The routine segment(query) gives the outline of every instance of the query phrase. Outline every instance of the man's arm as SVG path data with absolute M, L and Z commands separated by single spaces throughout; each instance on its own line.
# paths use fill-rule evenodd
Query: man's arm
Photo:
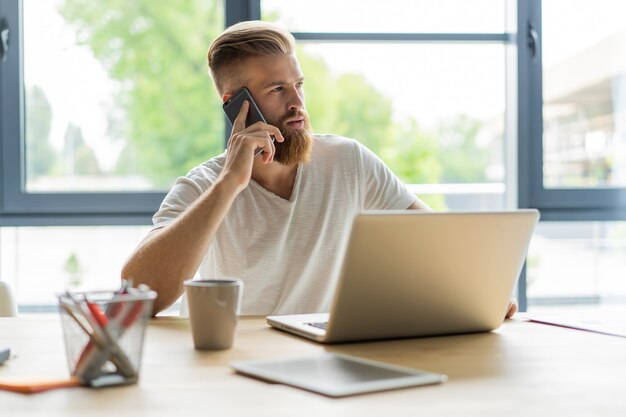
M 165 227 L 153 230 L 139 245 L 123 267 L 122 278 L 133 280 L 134 285 L 145 283 L 158 294 L 153 309 L 153 315 L 171 305 L 183 292 L 183 281 L 194 276 L 218 228 L 226 216 L 236 196 L 247 187 L 251 176 L 255 150 L 260 147 L 265 150 L 261 157 L 263 163 L 272 163 L 274 150 L 271 138 L 273 134 L 279 142 L 284 140 L 278 129 L 273 126 L 259 123 L 245 129 L 245 122 L 248 106 L 246 101 L 233 125 L 233 133 L 229 141 L 225 165 L 220 175 L 213 185 L 206 191 L 177 218 Z
M 153 315 L 171 305 L 183 292 L 183 280 L 193 277 L 217 230 L 238 193 L 237 188 L 226 180 L 218 181 L 189 207 L 180 216 L 165 227 L 153 230 L 140 244 L 127 261 L 122 270 L 122 278 L 133 280 L 134 286 L 143 282 L 158 293 L 153 308 Z
M 418 199 L 419 200 L 416 200 L 406 209 L 417 210 L 432 211 L 425 203 Z

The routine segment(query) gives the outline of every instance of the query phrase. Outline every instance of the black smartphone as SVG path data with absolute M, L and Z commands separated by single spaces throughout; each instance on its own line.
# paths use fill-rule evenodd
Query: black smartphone
M 234 124 L 234 122 L 239 113 L 244 101 L 249 101 L 249 108 L 245 126 L 247 127 L 259 121 L 266 123 L 266 121 L 252 97 L 249 91 L 246 87 L 243 87 L 236 92 L 223 104 L 223 108 L 231 123 Z
M 252 97 L 249 91 L 246 87 L 243 87 L 236 92 L 223 104 L 223 108 L 231 123 L 233 124 L 240 111 L 241 107 L 245 101 L 249 101 L 249 107 L 245 125 L 247 127 L 259 121 L 266 123 L 266 121 Z M 255 157 L 263 153 L 262 148 L 258 148 L 255 152 Z M 272 134 L 271 138 L 273 143 L 275 142 L 275 138 Z

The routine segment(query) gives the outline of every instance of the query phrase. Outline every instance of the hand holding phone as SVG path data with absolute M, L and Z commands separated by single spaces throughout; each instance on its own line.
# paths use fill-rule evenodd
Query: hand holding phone
M 223 104 L 223 108 L 231 123 L 234 124 L 244 102 L 248 100 L 249 104 L 248 113 L 246 119 L 245 128 L 255 123 L 260 121 L 264 123 L 268 123 L 266 121 L 252 97 L 249 91 L 246 87 L 243 87 L 236 92 Z M 262 148 L 256 150 L 254 155 L 255 157 L 263 153 Z M 275 142 L 275 138 L 272 134 L 271 138 L 272 142 Z

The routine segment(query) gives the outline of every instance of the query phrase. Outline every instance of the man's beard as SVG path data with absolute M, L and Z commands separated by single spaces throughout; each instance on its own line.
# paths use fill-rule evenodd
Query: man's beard
M 293 110 L 284 116 L 279 123 L 269 123 L 280 128 L 281 133 L 284 138 L 284 142 L 274 142 L 275 148 L 274 161 L 284 165 L 293 165 L 301 163 L 305 163 L 309 162 L 312 145 L 312 134 L 308 115 L 305 111 L 299 110 Z M 298 117 L 302 117 L 304 121 L 304 127 L 299 129 L 289 127 L 286 123 L 287 120 L 292 119 Z

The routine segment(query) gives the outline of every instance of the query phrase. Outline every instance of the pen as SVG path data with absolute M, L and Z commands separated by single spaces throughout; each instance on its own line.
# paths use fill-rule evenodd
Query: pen
M 92 361 L 89 359 L 98 353 L 98 349 L 102 350 L 106 350 L 106 344 L 102 339 L 98 337 L 95 331 L 90 331 L 87 326 L 91 327 L 88 321 L 86 326 L 85 323 L 86 318 L 80 313 L 75 312 L 73 308 L 65 302 L 61 300 L 61 306 L 74 320 L 78 325 L 89 337 L 89 341 L 83 349 L 74 367 L 73 374 L 84 380 L 83 375 L 87 374 L 87 365 Z
M 104 334 L 108 349 L 104 351 L 101 351 L 101 355 L 96 358 L 90 366 L 97 370 L 106 362 L 109 351 L 111 355 L 111 359 L 122 374 L 128 378 L 134 377 L 137 374 L 132 364 L 125 353 L 118 344 L 117 340 L 121 334 L 116 330 L 113 335 L 109 327 L 109 320 L 96 303 L 86 299 L 86 304 L 94 319 Z M 140 302 L 136 300 L 135 305 Z
M 110 358 L 111 362 L 115 365 L 119 372 L 129 379 L 137 376 L 136 372 L 125 353 L 121 349 L 114 338 L 108 331 L 106 327 L 106 316 L 100 311 L 97 305 L 86 300 L 83 302 L 77 300 L 75 296 L 69 292 L 65 292 L 79 310 L 82 316 L 93 330 L 89 333 L 90 339 L 83 349 L 74 369 L 74 374 L 78 376 L 83 382 L 88 383 L 95 378 L 106 361 Z

